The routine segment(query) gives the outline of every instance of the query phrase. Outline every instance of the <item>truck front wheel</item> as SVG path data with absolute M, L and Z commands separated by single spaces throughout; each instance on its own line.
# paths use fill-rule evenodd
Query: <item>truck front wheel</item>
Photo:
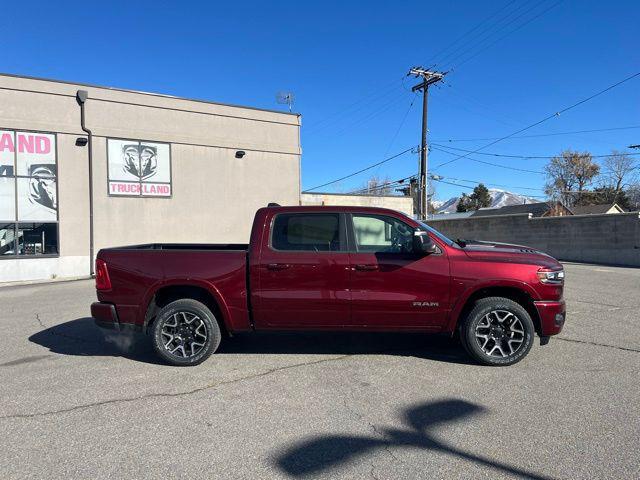
M 526 309 L 514 301 L 503 297 L 489 297 L 478 300 L 471 311 L 462 324 L 460 333 L 463 346 L 470 355 L 481 364 L 493 366 L 505 366 L 515 364 L 527 355 L 532 347 L 535 334 L 534 325 Z
M 159 356 L 169 363 L 176 366 L 190 366 L 200 364 L 216 351 L 221 341 L 221 332 L 215 317 L 206 305 L 192 299 L 180 299 L 170 303 L 160 310 L 153 325 L 152 332 L 153 345 Z

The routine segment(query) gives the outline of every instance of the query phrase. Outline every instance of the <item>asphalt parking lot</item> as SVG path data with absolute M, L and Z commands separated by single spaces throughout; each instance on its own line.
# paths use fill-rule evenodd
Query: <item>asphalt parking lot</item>
M 94 294 L 92 281 L 0 288 L 3 340 L 0 352 L 0 469 L 2 479 L 51 478 L 83 479 L 114 478 L 350 478 L 397 479 L 422 478 L 640 478 L 640 381 L 640 269 L 568 264 L 567 275 L 568 322 L 563 333 L 544 348 L 536 344 L 527 359 L 508 368 L 481 367 L 470 363 L 460 346 L 447 339 L 422 335 L 296 334 L 243 335 L 224 342 L 221 351 L 199 367 L 179 368 L 160 365 L 145 339 L 104 335 L 87 316 Z

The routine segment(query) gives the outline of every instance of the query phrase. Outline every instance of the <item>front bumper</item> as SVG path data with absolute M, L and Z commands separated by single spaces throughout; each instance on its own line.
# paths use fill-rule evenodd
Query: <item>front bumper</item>
M 565 322 L 566 316 L 566 307 L 564 299 L 559 301 L 536 301 L 534 304 L 539 314 L 541 331 L 539 335 L 546 337 L 560 333 Z

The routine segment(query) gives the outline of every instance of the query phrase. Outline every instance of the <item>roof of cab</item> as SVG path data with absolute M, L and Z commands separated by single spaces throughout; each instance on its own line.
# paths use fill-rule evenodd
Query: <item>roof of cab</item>
M 328 205 L 321 206 L 317 205 L 287 206 L 278 206 L 272 205 L 267 207 L 263 207 L 264 210 L 271 210 L 281 212 L 334 212 L 347 213 L 358 212 L 374 214 L 389 214 L 389 213 L 409 218 L 404 213 L 391 209 L 379 207 L 357 206 L 346 206 L 342 205 L 338 206 Z

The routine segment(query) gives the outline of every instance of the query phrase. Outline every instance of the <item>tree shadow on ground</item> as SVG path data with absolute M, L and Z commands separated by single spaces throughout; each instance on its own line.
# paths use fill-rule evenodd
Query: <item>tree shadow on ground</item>
M 463 400 L 453 399 L 446 399 L 417 405 L 406 409 L 403 413 L 402 418 L 405 429 L 372 427 L 378 435 L 364 436 L 332 435 L 318 436 L 305 440 L 289 448 L 282 454 L 275 458 L 276 465 L 284 472 L 294 477 L 300 478 L 316 474 L 336 467 L 358 457 L 380 450 L 387 450 L 407 448 L 421 449 L 427 452 L 435 452 L 451 456 L 453 460 L 462 460 L 492 469 L 498 472 L 523 478 L 536 480 L 553 478 L 533 472 L 487 457 L 471 453 L 451 445 L 440 439 L 443 429 L 454 422 L 470 421 L 474 417 L 486 412 L 486 408 Z M 439 435 L 434 437 L 434 430 L 438 430 Z
M 75 356 L 103 356 L 122 357 L 146 363 L 161 364 L 161 360 L 157 357 L 146 335 L 134 332 L 122 332 L 103 330 L 96 326 L 93 318 L 86 317 L 73 320 L 51 327 L 47 327 L 29 337 L 29 341 L 46 348 L 50 351 L 59 354 Z

